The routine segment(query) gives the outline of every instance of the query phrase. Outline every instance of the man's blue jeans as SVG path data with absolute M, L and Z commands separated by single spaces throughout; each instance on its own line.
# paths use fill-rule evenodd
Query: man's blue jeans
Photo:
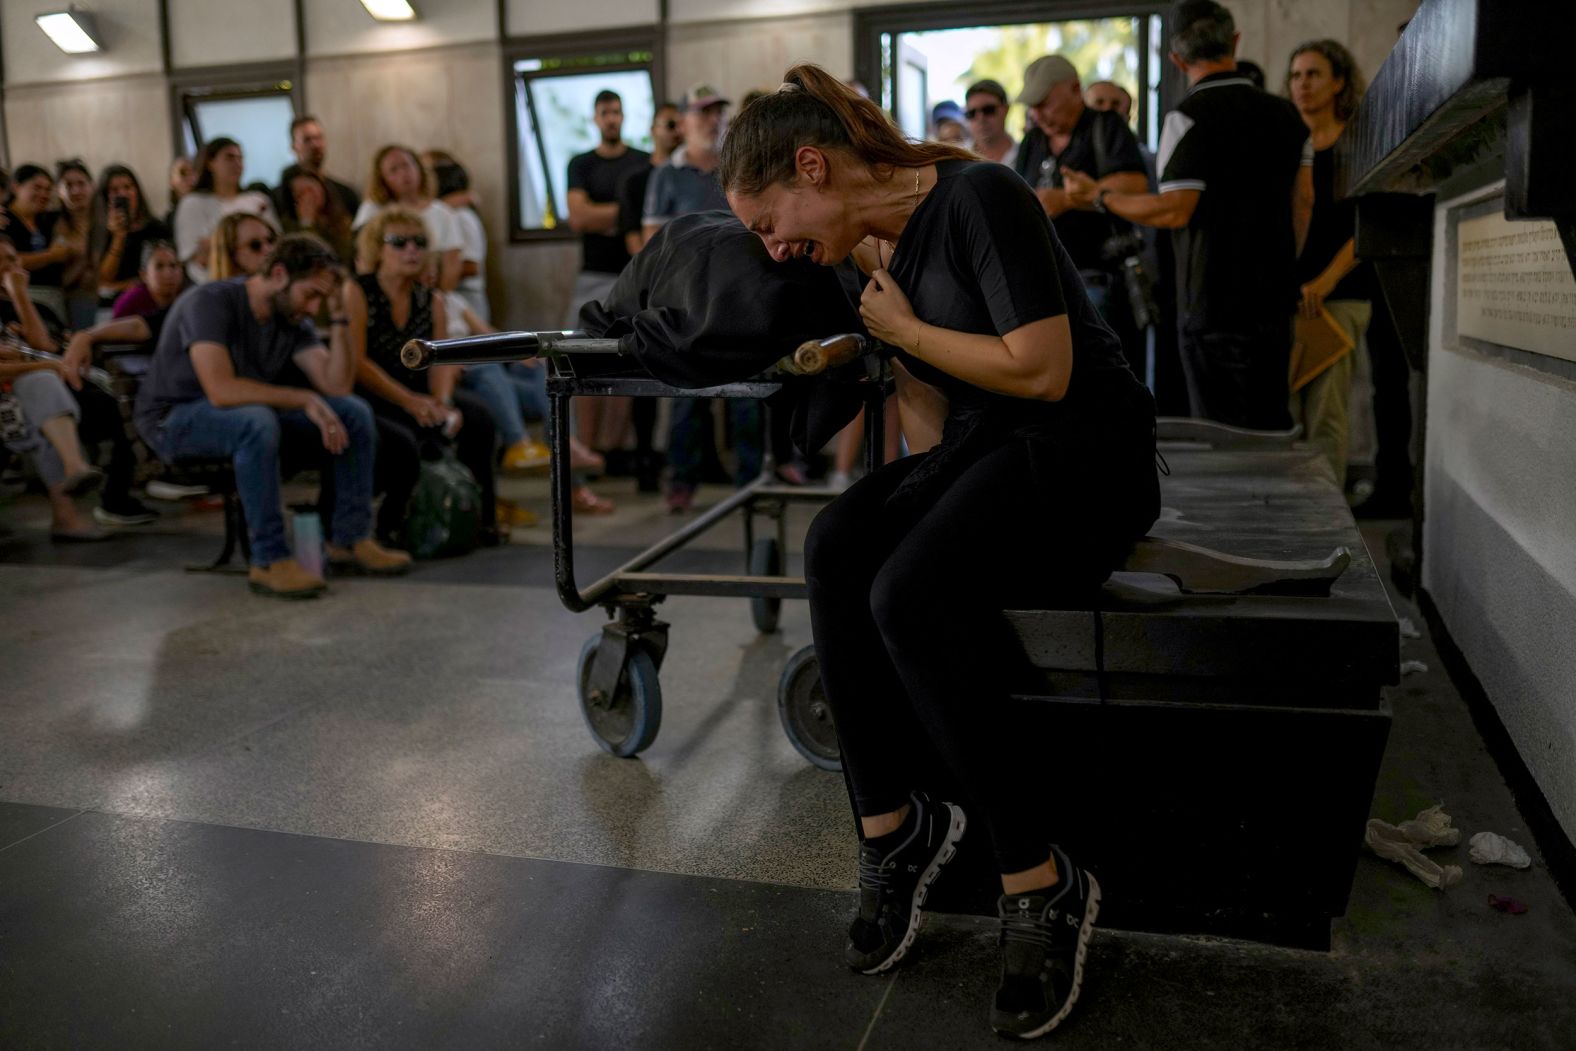
M 323 448 L 320 429 L 300 410 L 281 411 L 259 404 L 220 409 L 204 398 L 173 407 L 154 435 L 144 435 L 166 463 L 195 458 L 230 458 L 248 529 L 253 565 L 266 566 L 290 557 L 281 507 L 281 454 L 295 463 L 318 463 L 332 472 L 334 499 L 331 542 L 346 548 L 371 534 L 376 433 L 370 407 L 357 396 L 324 398 L 344 425 L 349 442 L 342 454 L 332 456 Z
M 674 483 L 692 486 L 698 484 L 713 453 L 715 441 L 710 398 L 673 398 L 668 455 Z M 728 399 L 727 406 L 738 464 L 734 480 L 741 487 L 756 479 L 762 468 L 764 441 L 760 403 L 752 399 Z
M 526 423 L 544 421 L 548 410 L 545 388 L 546 364 L 541 364 L 532 369 L 516 363 L 491 363 L 466 367 L 461 380 L 463 386 L 483 399 L 497 426 L 500 438 L 507 448 L 527 439 Z

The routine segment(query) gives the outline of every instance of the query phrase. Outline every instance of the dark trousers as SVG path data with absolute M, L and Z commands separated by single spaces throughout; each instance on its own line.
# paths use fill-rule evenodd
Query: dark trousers
M 108 442 L 112 445 L 100 499 L 107 510 L 118 510 L 131 499 L 130 490 L 135 477 L 136 457 L 119 404 L 115 398 L 98 387 L 85 382 L 81 390 L 73 392 L 80 409 L 78 436 L 91 455 L 101 443 Z
M 927 782 L 928 757 L 937 755 L 960 790 L 970 818 L 987 827 L 1000 872 L 1018 872 L 1046 862 L 1053 839 L 1054 805 L 1067 796 L 1053 789 L 1055 742 L 1034 739 L 1013 727 L 1009 694 L 1030 670 L 1023 650 L 1001 611 L 1059 602 L 1086 603 L 1159 512 L 1152 440 L 1133 444 L 1121 465 L 1090 454 L 1057 456 L 1042 443 L 1014 440 L 977 460 L 933 499 L 887 501 L 900 482 L 925 460 L 923 453 L 884 466 L 856 483 L 819 513 L 806 536 L 805 563 L 815 645 L 857 817 L 893 812 Z
M 404 523 L 409 502 L 420 475 L 420 459 L 448 441 L 438 428 L 419 427 L 413 417 L 391 403 L 375 397 L 367 397 L 374 414 L 378 437 L 374 487 L 385 496 L 377 517 L 377 534 L 386 538 L 396 536 Z M 455 390 L 452 406 L 460 412 L 464 421 L 453 442 L 457 459 L 471 472 L 480 487 L 482 528 L 491 530 L 495 523 L 494 455 L 497 438 L 495 424 L 484 400 L 465 390 Z
M 1258 321 L 1243 321 L 1230 330 L 1203 325 L 1199 319 L 1183 317 L 1180 323 L 1180 353 L 1193 415 L 1230 425 L 1258 430 L 1283 430 L 1291 427 L 1288 372 L 1294 321 L 1289 317 Z
M 1381 501 L 1411 502 L 1414 480 L 1412 453 L 1411 370 L 1382 293 L 1373 297 L 1373 313 L 1366 337 L 1371 364 L 1377 449 L 1375 464 L 1377 478 L 1375 492 Z

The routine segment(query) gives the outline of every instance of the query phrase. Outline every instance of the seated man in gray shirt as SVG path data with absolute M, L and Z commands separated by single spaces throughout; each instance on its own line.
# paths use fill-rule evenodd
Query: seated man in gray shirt
M 325 502 L 332 491 L 332 521 L 327 552 L 331 567 L 381 575 L 408 570 L 409 555 L 381 547 L 371 536 L 375 431 L 370 408 L 352 392 L 356 363 L 339 300 L 340 274 L 333 252 L 318 238 L 300 233 L 281 238 L 255 276 L 201 285 L 183 294 L 170 310 L 136 403 L 135 422 L 140 434 L 167 464 L 190 458 L 230 458 L 247 523 L 251 550 L 250 585 L 255 592 L 283 597 L 307 597 L 325 590 L 325 582 L 290 556 L 280 504 L 281 454 L 322 463 Z M 331 319 L 331 346 L 326 348 L 310 319 L 326 301 Z M 288 385 L 303 375 L 312 388 Z

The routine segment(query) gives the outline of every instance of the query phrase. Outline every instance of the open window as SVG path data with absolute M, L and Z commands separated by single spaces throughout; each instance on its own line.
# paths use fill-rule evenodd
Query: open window
M 929 117 L 933 105 L 948 99 L 964 105 L 966 87 L 981 79 L 996 79 L 1014 97 L 1021 87 L 1024 68 L 1043 54 L 1061 54 L 1078 69 L 1084 84 L 1107 79 L 1125 88 L 1133 99 L 1130 122 L 1141 141 L 1156 149 L 1164 59 L 1161 5 L 1063 5 L 1009 1 L 954 8 L 933 5 L 868 9 L 856 14 L 857 75 L 908 135 L 922 139 L 930 134 Z M 1009 107 L 1008 131 L 1021 140 L 1029 116 L 1022 105 Z M 1056 18 L 1058 6 L 1068 11 L 1066 17 Z
M 242 186 L 260 182 L 273 187 L 283 169 L 294 163 L 290 139 L 290 126 L 298 111 L 295 85 L 290 79 L 261 78 L 217 83 L 189 80 L 175 84 L 175 102 L 184 151 L 193 156 L 210 138 L 229 137 L 240 143 L 245 163 Z
M 528 45 L 512 48 L 507 58 L 513 91 L 510 152 L 512 237 L 513 241 L 577 237 L 567 226 L 567 171 L 570 158 L 596 147 L 599 136 L 593 120 L 594 99 L 603 89 L 615 92 L 622 98 L 624 141 L 633 147 L 651 150 L 650 129 L 655 111 L 654 53 L 650 41 L 624 39 L 597 48 L 594 43 L 554 53 L 534 53 Z

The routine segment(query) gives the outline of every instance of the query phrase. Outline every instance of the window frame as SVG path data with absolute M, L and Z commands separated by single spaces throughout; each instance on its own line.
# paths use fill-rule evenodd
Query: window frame
M 868 87 L 872 97 L 881 105 L 882 74 L 891 59 L 882 45 L 882 35 L 891 35 L 894 50 L 900 34 L 972 27 L 1117 18 L 1159 18 L 1162 44 L 1170 38 L 1170 3 L 1166 0 L 1139 2 L 1132 0 L 987 0 L 971 5 L 926 3 L 855 9 L 854 18 L 855 77 Z M 1186 88 L 1180 76 L 1166 60 L 1162 49 L 1159 113 L 1150 113 L 1147 90 L 1140 91 L 1134 103 L 1137 118 L 1133 128 L 1141 143 L 1149 141 L 1151 124 L 1158 128 L 1159 115 L 1174 107 Z M 1151 74 L 1146 26 L 1139 27 L 1139 82 L 1146 85 Z M 897 112 L 899 90 L 894 79 L 891 113 Z
M 199 151 L 205 142 L 195 103 L 284 96 L 290 99 L 293 117 L 300 117 L 304 111 L 303 91 L 294 62 L 269 62 L 223 67 L 210 67 L 172 72 L 169 76 L 171 131 L 175 157 L 183 156 L 186 126 L 190 125 L 196 146 Z
M 650 75 L 655 103 L 660 104 L 665 80 L 661 29 L 656 24 L 607 30 L 534 37 L 515 37 L 504 39 L 501 48 L 506 140 L 507 187 L 509 215 L 509 240 L 511 244 L 550 242 L 579 241 L 580 235 L 568 227 L 566 212 L 564 223 L 554 228 L 525 228 L 522 224 L 520 197 L 522 131 L 517 118 L 516 95 L 518 82 L 567 75 L 563 70 L 519 72 L 514 68 L 519 61 L 585 58 L 605 53 L 642 51 L 651 54 L 650 63 L 612 63 L 594 68 L 608 72 L 646 71 Z

